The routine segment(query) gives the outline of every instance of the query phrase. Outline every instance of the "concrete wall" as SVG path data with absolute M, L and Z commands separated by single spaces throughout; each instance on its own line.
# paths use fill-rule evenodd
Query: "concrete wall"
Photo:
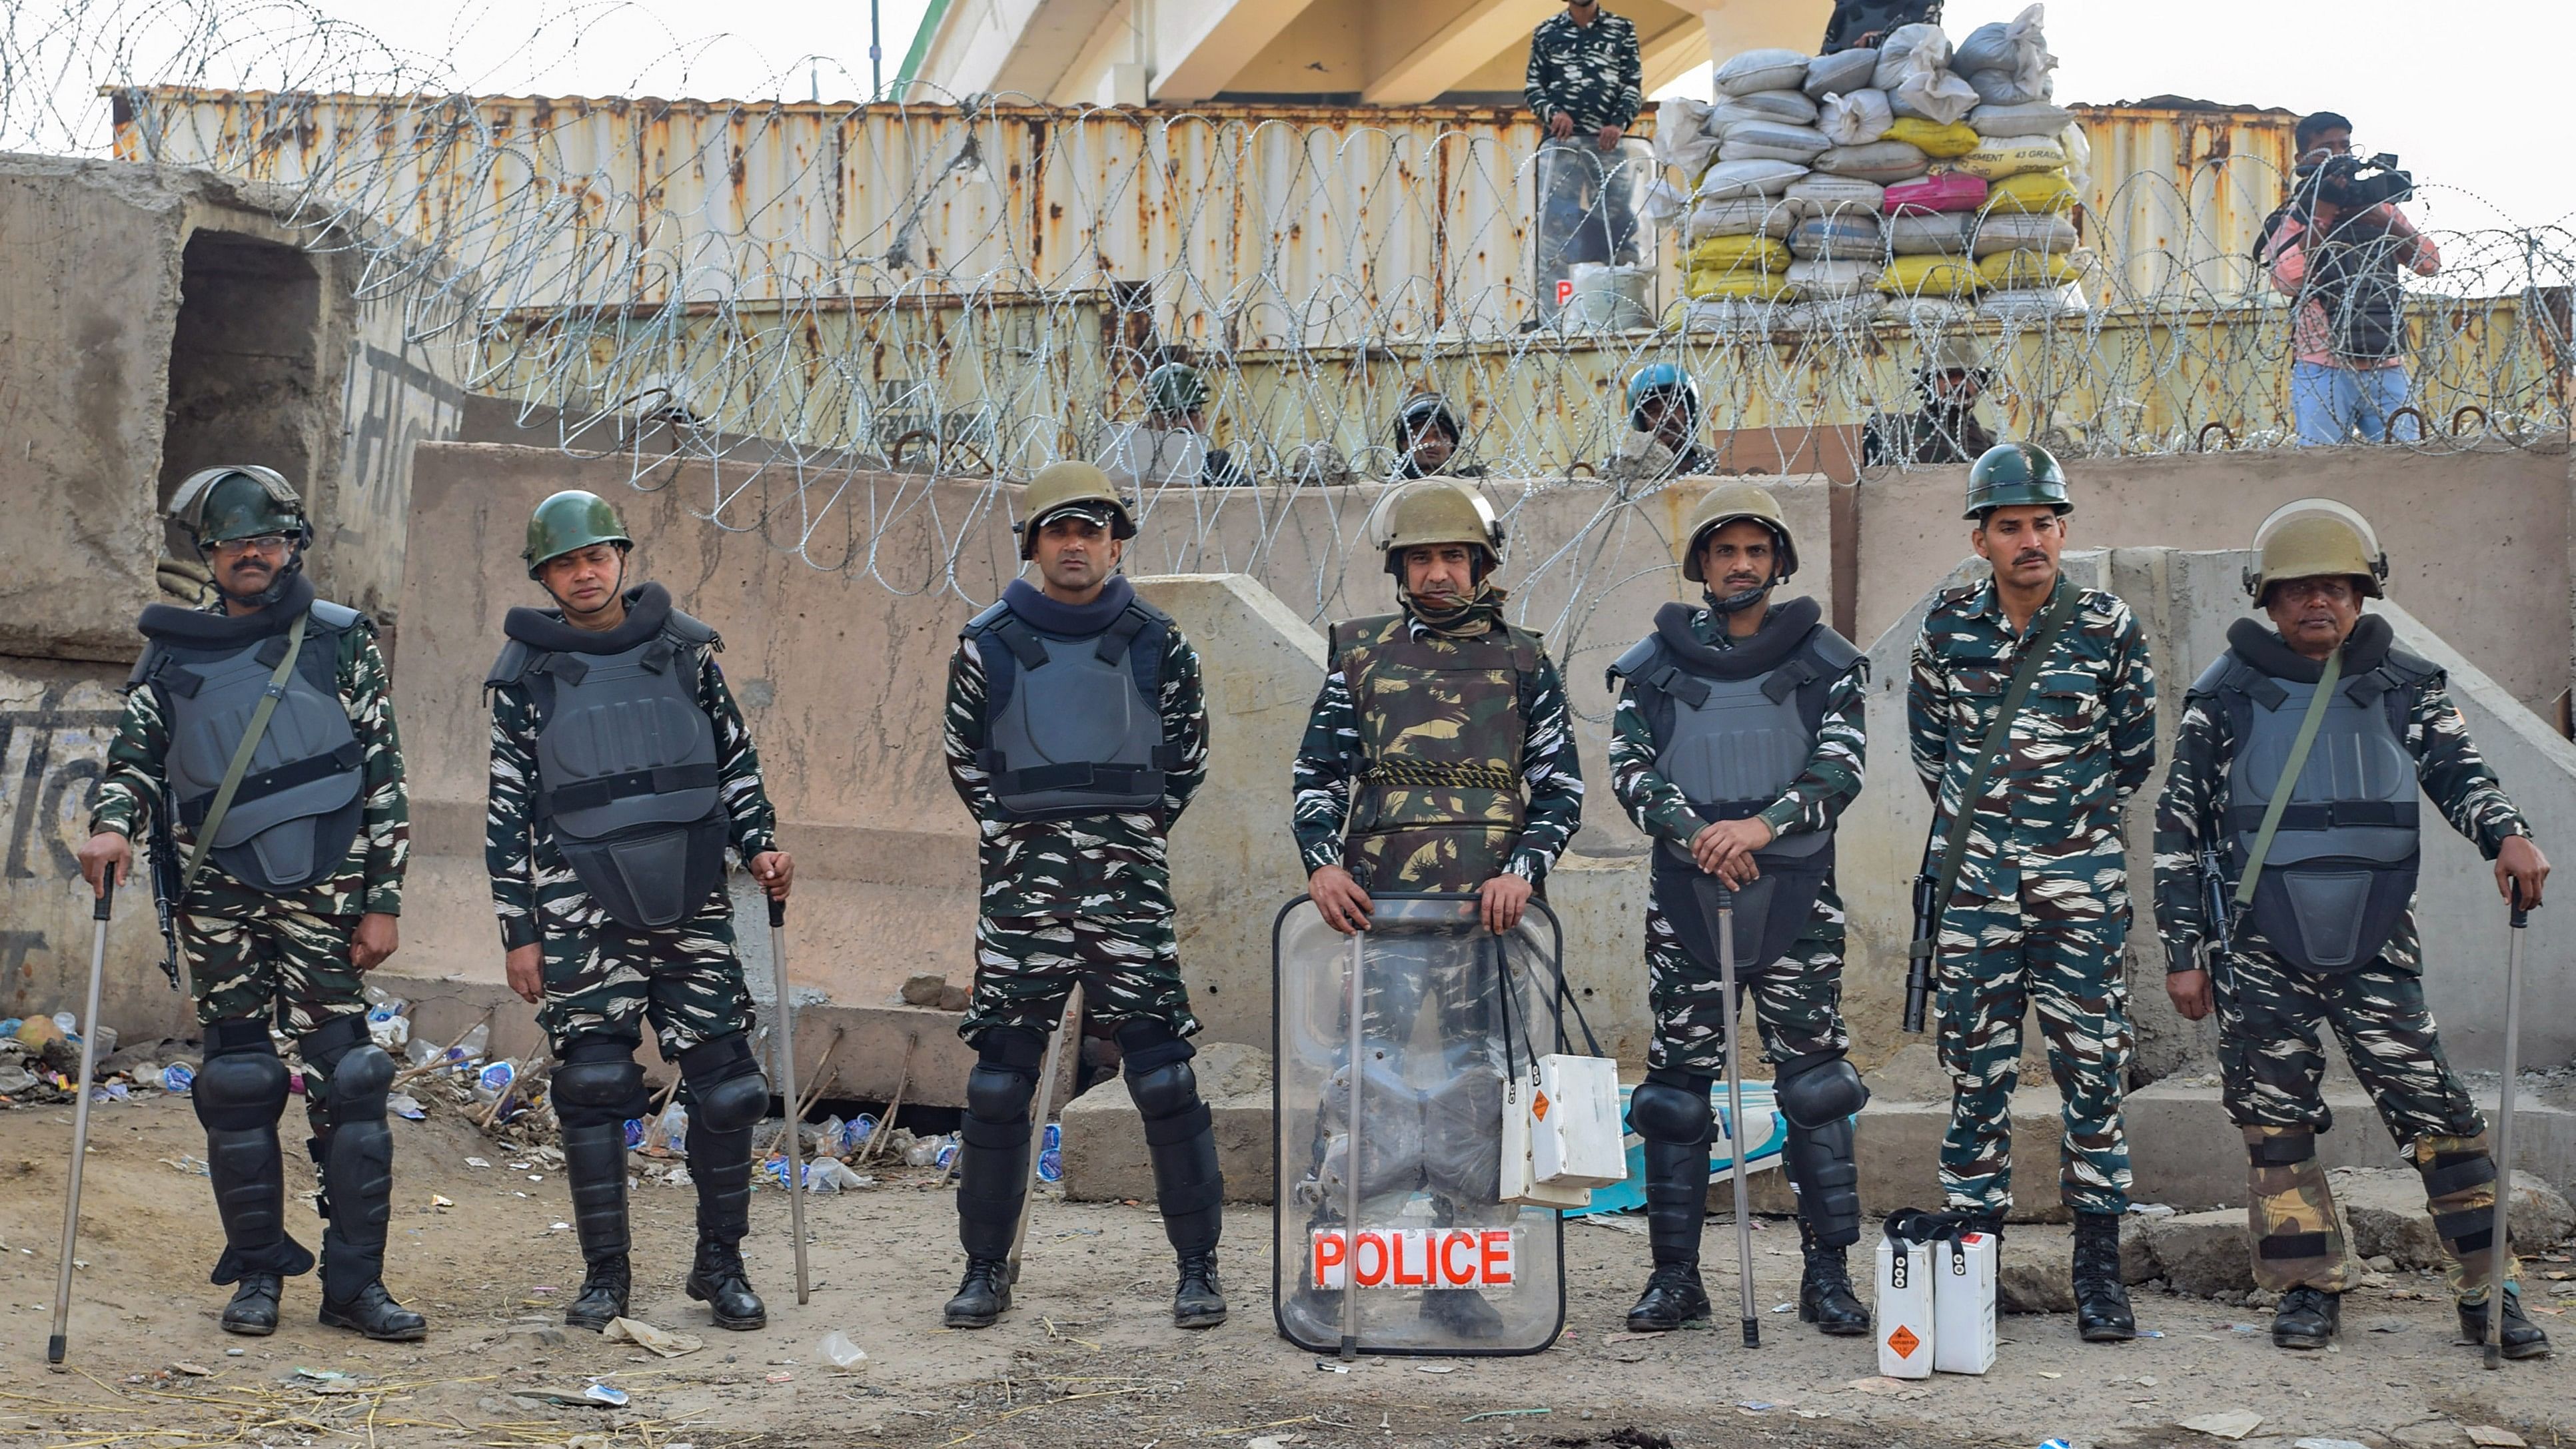
M 132 617 L 156 596 L 155 561 L 171 543 L 155 515 L 177 483 L 196 468 L 229 461 L 271 461 L 304 491 L 319 529 L 311 569 L 325 593 L 388 618 L 399 595 L 412 442 L 453 436 L 462 416 L 461 362 L 452 349 L 409 339 L 447 335 L 471 296 L 437 265 L 395 252 L 371 265 L 339 230 L 292 223 L 299 203 L 291 193 L 176 167 L 0 155 L 0 338 L 0 383 L 16 441 L 0 455 L 0 492 L 13 504 L 14 566 L 0 583 L 0 656 L 113 660 L 133 657 Z

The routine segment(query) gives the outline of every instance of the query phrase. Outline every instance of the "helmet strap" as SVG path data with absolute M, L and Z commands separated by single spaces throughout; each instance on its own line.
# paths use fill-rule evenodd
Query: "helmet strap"
M 1713 590 L 1705 590 L 1704 594 L 1714 612 L 1721 616 L 1729 616 L 1759 605 L 1778 584 L 1779 578 L 1775 570 L 1773 577 L 1756 588 L 1723 597 L 1716 595 Z

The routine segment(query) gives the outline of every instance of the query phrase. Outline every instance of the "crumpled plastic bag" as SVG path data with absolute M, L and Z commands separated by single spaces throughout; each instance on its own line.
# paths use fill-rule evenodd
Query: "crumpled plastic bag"
M 1864 146 L 1886 135 L 1895 119 L 1890 99 L 1885 92 L 1872 88 L 1864 88 L 1846 93 L 1827 95 L 1821 105 L 1818 127 L 1834 147 Z
M 1955 50 L 1951 67 L 1962 74 L 1995 73 L 2007 74 L 2018 89 L 2035 97 L 2042 97 L 2051 85 L 2050 76 L 2058 61 L 2046 48 L 2043 31 L 2044 5 L 2034 3 L 2009 22 L 1993 22 L 1979 27 Z
M 1493 1203 L 1498 1197 L 1502 1110 L 1502 1077 L 1488 1066 L 1474 1066 L 1462 1071 L 1422 1095 L 1425 1176 L 1430 1189 L 1456 1202 Z

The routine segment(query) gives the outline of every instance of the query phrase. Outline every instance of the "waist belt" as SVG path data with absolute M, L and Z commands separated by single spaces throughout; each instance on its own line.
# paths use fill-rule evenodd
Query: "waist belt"
M 1467 788 L 1516 793 L 1521 782 L 1511 771 L 1496 766 L 1417 760 L 1400 757 L 1384 757 L 1372 762 L 1360 777 L 1363 783 L 1380 786 L 1411 788 Z
M 243 776 L 232 801 L 235 806 L 358 768 L 363 756 L 362 746 L 353 738 L 327 754 L 294 762 L 263 773 Z M 210 792 L 180 803 L 177 813 L 181 822 L 193 835 L 206 818 L 217 792 Z
M 572 783 L 544 792 L 543 812 L 550 817 L 571 811 L 598 809 L 622 799 L 650 795 L 672 794 L 690 790 L 717 788 L 721 782 L 719 767 L 712 762 L 635 771 Z
M 1074 762 L 994 773 L 990 785 L 996 795 L 1014 796 L 1063 790 L 1092 791 L 1117 795 L 1161 793 L 1166 771 L 1159 767 Z
M 2341 828 L 2419 828 L 2420 801 L 2346 801 L 2287 806 L 2282 812 L 2277 829 L 2305 831 L 2320 831 Z M 2235 832 L 2250 832 L 2261 828 L 2267 807 L 2263 805 L 2235 805 L 2228 811 L 2229 827 Z

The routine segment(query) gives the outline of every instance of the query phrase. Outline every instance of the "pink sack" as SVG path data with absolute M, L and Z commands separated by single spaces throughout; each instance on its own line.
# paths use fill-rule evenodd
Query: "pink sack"
M 1943 172 L 1888 185 L 1885 190 L 1885 215 L 1893 216 L 1972 212 L 1983 206 L 1988 197 L 1989 185 L 1985 178 L 1960 172 Z

